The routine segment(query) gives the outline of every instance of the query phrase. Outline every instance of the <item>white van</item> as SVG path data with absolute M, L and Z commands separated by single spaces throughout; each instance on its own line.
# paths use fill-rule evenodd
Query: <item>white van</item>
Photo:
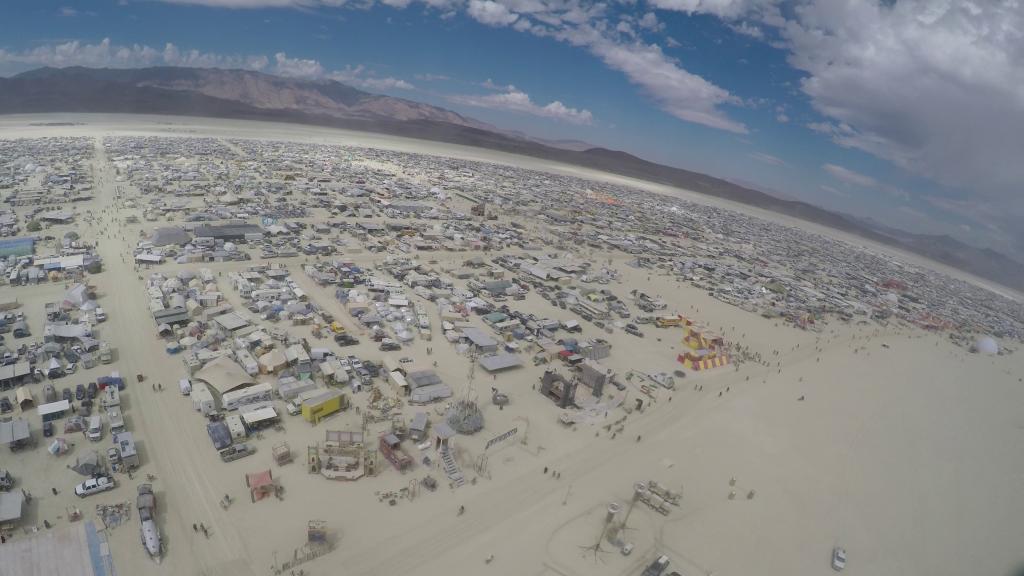
M 107 320 L 107 316 L 104 310 L 100 307 L 95 308 L 95 317 L 97 322 L 103 322 Z
M 182 395 L 190 395 L 191 393 L 192 387 L 191 383 L 189 379 L 185 378 L 179 380 L 179 387 Z
M 96 442 L 101 440 L 103 431 L 102 420 L 99 415 L 90 416 L 87 432 L 87 438 L 92 441 Z

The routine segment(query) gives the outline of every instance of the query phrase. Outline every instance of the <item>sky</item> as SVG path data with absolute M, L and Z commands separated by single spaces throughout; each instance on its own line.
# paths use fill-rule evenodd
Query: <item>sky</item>
M 501 127 L 548 139 L 575 139 L 715 176 L 912 232 L 945 234 L 1022 259 L 1024 249 L 1024 85 L 1024 0 L 100 0 L 90 1 L 6 0 L 0 8 L 0 77 L 43 66 L 137 67 L 159 65 L 242 68 L 293 77 L 337 80 L 365 90 L 428 102 Z

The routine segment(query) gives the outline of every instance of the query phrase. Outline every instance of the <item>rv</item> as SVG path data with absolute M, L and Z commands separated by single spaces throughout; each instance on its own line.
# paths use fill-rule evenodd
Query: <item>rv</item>
M 191 393 L 192 387 L 190 380 L 185 378 L 179 380 L 179 388 L 182 395 L 188 395 Z

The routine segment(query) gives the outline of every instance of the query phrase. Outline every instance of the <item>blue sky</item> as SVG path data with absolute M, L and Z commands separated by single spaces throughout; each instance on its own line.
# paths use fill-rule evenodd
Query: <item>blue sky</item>
M 0 76 L 46 65 L 130 66 L 169 65 L 244 67 L 282 75 L 332 78 L 366 89 L 436 104 L 499 126 L 547 138 L 574 138 L 674 165 L 758 186 L 771 193 L 810 202 L 913 231 L 946 233 L 1015 255 L 1024 245 L 1017 223 L 1024 214 L 1021 195 L 1024 112 L 1024 70 L 1021 64 L 1023 17 L 1010 1 L 995 0 L 980 7 L 950 0 L 900 0 L 892 2 L 813 0 L 218 0 L 116 0 L 69 2 L 12 0 L 0 7 Z

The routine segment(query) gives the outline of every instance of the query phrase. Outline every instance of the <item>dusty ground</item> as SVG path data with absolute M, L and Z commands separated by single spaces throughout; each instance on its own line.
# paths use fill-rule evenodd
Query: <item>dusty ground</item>
M 166 560 L 157 567 L 143 554 L 135 519 L 109 533 L 118 574 L 264 575 L 302 543 L 307 519 L 326 519 L 341 538 L 336 552 L 303 566 L 307 574 L 362 574 L 629 575 L 663 552 L 682 574 L 827 574 L 830 549 L 840 543 L 850 552 L 850 574 L 1006 574 L 1022 557 L 1024 460 L 1020 456 L 1024 362 L 1020 354 L 993 358 L 970 355 L 935 336 L 918 331 L 835 325 L 819 335 L 795 330 L 724 304 L 674 280 L 619 265 L 625 281 L 615 291 L 639 287 L 667 298 L 672 310 L 693 315 L 771 359 L 771 367 L 750 365 L 685 378 L 674 393 L 662 392 L 651 409 L 626 416 L 624 432 L 612 439 L 599 422 L 567 429 L 555 421 L 555 407 L 531 389 L 542 369 L 530 367 L 492 378 L 477 372 L 475 391 L 485 399 L 492 384 L 513 397 L 506 411 L 485 406 L 486 430 L 471 438 L 458 438 L 463 471 L 477 482 L 454 490 L 445 485 L 393 506 L 378 501 L 377 492 L 398 489 L 431 472 L 439 481 L 444 475 L 420 465 L 404 476 L 387 467 L 379 477 L 338 484 L 307 474 L 302 464 L 306 444 L 322 439 L 324 429 L 356 429 L 358 420 L 351 411 L 313 428 L 299 418 L 285 418 L 285 432 L 265 432 L 255 456 L 224 465 L 211 447 L 200 416 L 172 386 L 185 371 L 178 357 L 166 355 L 148 314 L 141 280 L 126 255 L 144 225 L 124 226 L 111 173 L 101 152 L 97 157 L 98 195 L 92 208 L 100 219 L 91 229 L 76 225 L 83 235 L 97 237 L 107 270 L 91 278 L 110 317 L 100 332 L 118 351 L 116 363 L 57 381 L 58 390 L 116 369 L 126 376 L 141 372 L 165 385 L 164 393 L 130 383 L 125 417 L 140 442 L 144 473 L 156 474 L 160 525 L 167 543 Z M 152 133 L 277 138 L 408 147 L 546 167 L 543 161 L 385 137 L 290 126 L 220 122 L 162 125 L 145 118 L 88 118 L 89 125 L 66 128 L 22 128 L 5 118 L 4 137 L 52 131 L 92 134 Z M 1 457 L 35 496 L 30 520 L 62 523 L 67 505 L 80 505 L 88 518 L 94 505 L 132 499 L 137 481 L 121 476 L 118 490 L 81 501 L 71 493 L 78 476 L 63 467 L 75 454 L 58 459 L 45 453 L 42 442 L 37 450 Z M 637 549 L 626 558 L 604 543 L 602 552 L 592 552 L 608 502 L 628 503 L 634 481 L 649 479 L 683 490 L 683 504 L 665 518 L 638 504 L 626 533 Z M 672 370 L 681 332 L 648 328 L 643 341 L 619 332 L 611 336 L 614 369 Z M 461 390 L 469 364 L 437 336 L 429 361 L 422 340 L 400 353 L 425 364 L 435 359 L 445 380 Z M 244 473 L 269 467 L 286 488 L 285 499 L 250 503 L 245 496 Z M 41 331 L 43 305 L 61 294 L 63 285 L 0 289 L 21 299 L 34 329 Z M 485 475 L 472 471 L 486 439 L 526 422 L 525 443 L 511 443 L 490 454 Z M 299 257 L 288 262 L 295 279 L 321 304 L 352 325 L 335 300 L 301 273 Z M 290 443 L 298 461 L 283 468 L 271 464 L 270 447 L 284 438 Z M 213 264 L 221 288 L 234 305 L 241 301 L 227 284 L 226 271 L 241 264 Z M 554 315 L 548 303 L 532 294 L 521 309 Z M 377 360 L 382 354 L 365 344 L 344 351 Z M 359 252 L 350 259 L 368 265 L 382 257 Z M 237 500 L 227 511 L 217 504 L 226 492 Z M 191 529 L 200 521 L 210 528 L 209 540 Z

